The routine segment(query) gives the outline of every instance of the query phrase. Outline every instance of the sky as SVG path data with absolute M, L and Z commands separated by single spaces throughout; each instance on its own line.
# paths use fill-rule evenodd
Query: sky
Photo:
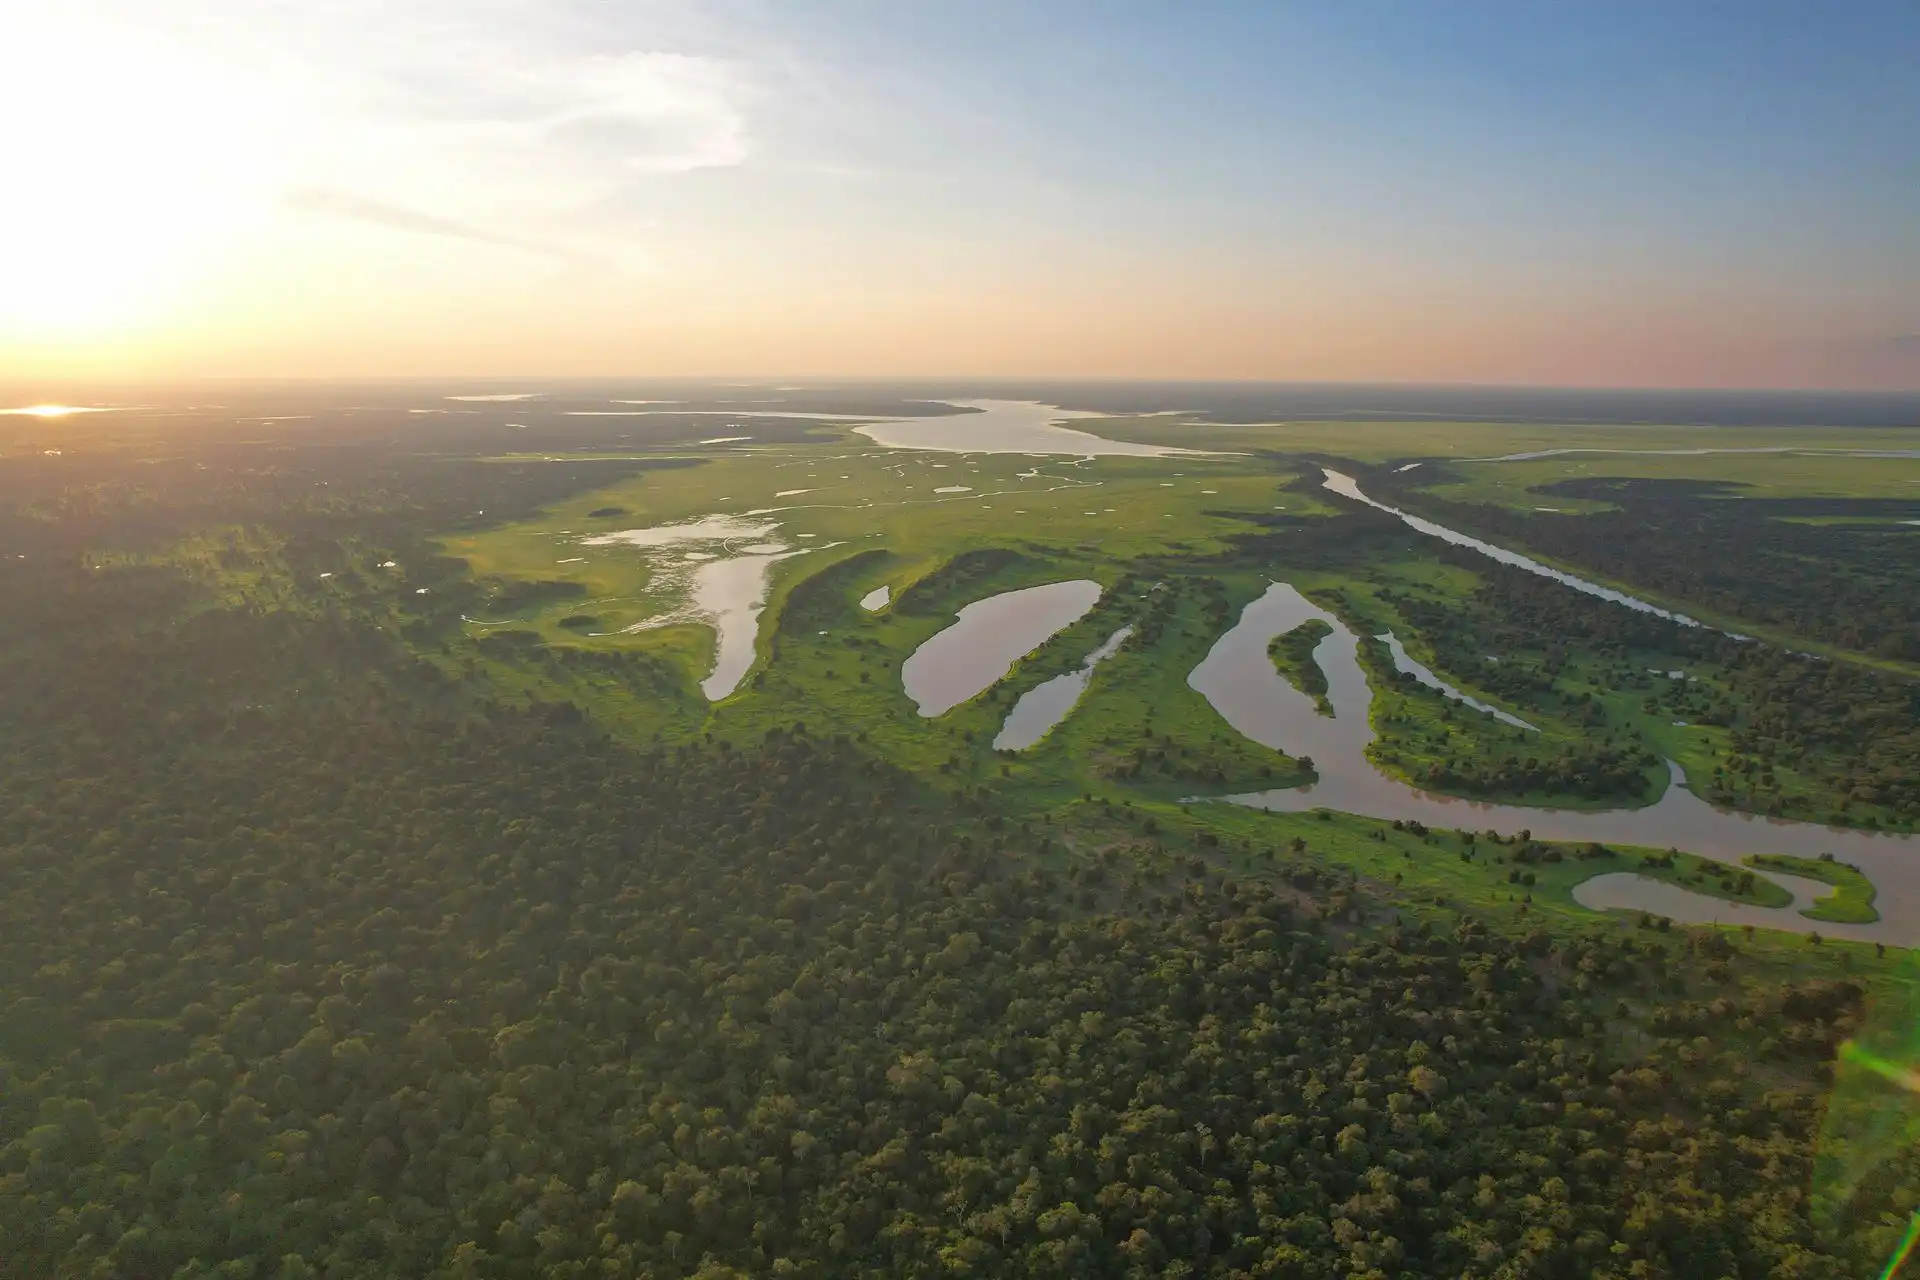
M 1424 0 L 711 0 L 65 0 L 0 6 L 0 376 L 1109 376 L 1670 386 L 1920 387 L 1920 5 L 1904 0 L 1844 3 Z

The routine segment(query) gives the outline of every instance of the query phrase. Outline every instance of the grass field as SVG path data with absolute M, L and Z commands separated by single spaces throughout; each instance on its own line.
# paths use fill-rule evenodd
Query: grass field
M 1074 425 L 1111 438 L 1212 450 L 1322 455 L 1364 462 L 1491 458 L 1550 449 L 1658 450 L 1663 449 L 1806 449 L 1911 450 L 1917 447 L 1912 433 L 1901 429 L 1763 428 L 1467 422 L 1434 420 L 1328 421 L 1309 420 L 1260 424 L 1219 424 L 1176 415 L 1108 419 Z M 1767 456 L 1715 454 L 1697 458 L 1658 459 L 1654 462 L 1746 463 Z M 1576 462 L 1621 455 L 1574 456 Z
M 1540 492 L 1544 487 L 1562 481 L 1608 477 L 1719 482 L 1742 486 L 1738 493 L 1755 498 L 1825 497 L 1830 498 L 1910 498 L 1920 507 L 1920 459 L 1796 454 L 1723 454 L 1676 456 L 1609 453 L 1575 455 L 1525 461 L 1460 463 L 1449 470 L 1458 480 L 1433 486 L 1424 492 L 1451 501 L 1493 504 L 1529 511 L 1547 507 L 1569 514 L 1604 509 L 1607 504 Z
M 1218 553 L 1224 537 L 1252 527 L 1233 513 L 1325 510 L 1312 500 L 1278 492 L 1295 472 L 1245 459 L 1036 458 L 1023 455 L 953 455 L 850 446 L 807 449 L 751 448 L 713 451 L 705 466 L 649 473 L 555 506 L 538 520 L 445 541 L 447 553 L 464 558 L 480 577 L 577 582 L 586 590 L 578 601 L 524 611 L 510 623 L 537 630 L 552 643 L 588 643 L 557 625 L 572 612 L 592 612 L 612 632 L 669 609 L 673 603 L 649 557 L 627 547 L 583 546 L 588 536 L 726 513 L 778 526 L 772 536 L 797 548 L 839 542 L 853 550 L 882 545 L 894 559 L 884 580 L 896 593 L 952 556 L 975 545 L 1008 545 L 1076 557 L 1092 551 L 1111 561 Z M 773 598 L 817 570 L 821 551 L 784 561 L 776 571 Z M 605 640 L 608 646 L 657 643 L 652 635 Z M 624 514 L 595 517 L 592 512 L 613 509 Z

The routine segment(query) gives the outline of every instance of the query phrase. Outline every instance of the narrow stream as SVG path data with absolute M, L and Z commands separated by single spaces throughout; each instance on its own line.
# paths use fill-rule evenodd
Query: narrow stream
M 1702 627 L 1706 625 L 1692 618 L 1566 572 L 1379 502 L 1364 494 L 1353 477 L 1322 467 L 1325 489 L 1394 516 L 1418 532 L 1477 551 L 1496 561 L 1554 580 L 1581 592 L 1690 627 Z
M 1401 640 L 1390 631 L 1376 638 L 1387 644 L 1397 670 L 1412 675 L 1417 682 L 1441 693 L 1448 698 L 1489 715 L 1501 722 L 1527 731 L 1538 732 L 1537 727 L 1522 719 L 1470 695 L 1447 682 L 1409 654 Z

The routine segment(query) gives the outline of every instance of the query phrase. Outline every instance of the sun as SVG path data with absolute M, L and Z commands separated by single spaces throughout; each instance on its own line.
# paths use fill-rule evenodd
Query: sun
M 60 404 L 38 404 L 16 408 L 0 409 L 0 415 L 28 416 L 45 419 L 70 417 L 74 415 L 113 411 L 111 409 L 100 407 L 76 406 Z
M 236 84 L 176 47 L 115 28 L 89 26 L 55 16 L 51 6 L 0 6 L 0 46 L 8 50 L 6 75 L 0 77 L 0 118 L 12 122 L 0 160 L 0 276 L 0 337 L 46 338 L 94 333 L 141 320 L 194 277 L 219 250 L 268 174 L 262 161 L 271 151 L 246 103 L 234 100 Z

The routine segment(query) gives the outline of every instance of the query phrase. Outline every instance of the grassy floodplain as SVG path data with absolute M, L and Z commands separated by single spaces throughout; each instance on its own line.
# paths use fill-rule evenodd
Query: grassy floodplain
M 1450 500 L 1535 509 L 1549 506 L 1569 515 L 1605 509 L 1605 503 L 1540 493 L 1547 485 L 1603 477 L 1658 480 L 1686 480 L 1735 486 L 1742 496 L 1757 498 L 1891 498 L 1920 500 L 1920 459 L 1816 452 L 1840 448 L 1873 451 L 1873 438 L 1846 434 L 1844 444 L 1808 441 L 1802 432 L 1790 446 L 1806 450 L 1786 453 L 1724 453 L 1693 455 L 1578 454 L 1522 461 L 1460 463 L 1449 470 L 1459 481 L 1434 485 L 1431 494 Z M 1912 450 L 1912 442 L 1888 447 Z M 1745 447 L 1784 447 L 1771 444 Z
M 1659 793 L 1669 757 L 1695 778 L 1733 783 L 1742 742 L 1728 721 L 1740 693 L 1704 663 L 1672 680 L 1673 657 L 1656 652 L 1607 653 L 1541 636 L 1500 653 L 1468 654 L 1443 630 L 1482 611 L 1488 572 L 1405 535 L 1369 546 L 1291 552 L 1276 531 L 1336 530 L 1342 511 L 1316 489 L 1318 463 L 1494 456 L 1550 447 L 1699 448 L 1698 428 L 1540 428 L 1440 423 L 1335 423 L 1223 426 L 1154 418 L 1101 420 L 1096 429 L 1114 437 L 1221 450 L 1217 456 L 1076 458 L 890 450 L 828 425 L 811 445 L 726 444 L 669 451 L 696 466 L 646 471 L 550 505 L 537 518 L 444 539 L 443 547 L 510 608 L 466 621 L 467 640 L 485 645 L 514 634 L 548 649 L 643 653 L 681 673 L 676 732 L 755 736 L 794 722 L 861 741 L 951 790 L 993 795 L 1019 822 L 1080 820 L 1086 803 L 1122 804 L 1158 831 L 1177 831 L 1202 811 L 1209 829 L 1247 821 L 1189 797 L 1289 785 L 1312 777 L 1308 764 L 1246 741 L 1225 726 L 1184 678 L 1270 578 L 1290 579 L 1368 636 L 1394 630 L 1413 654 L 1462 689 L 1526 718 L 1538 733 L 1510 728 L 1393 674 L 1382 645 L 1361 646 L 1374 691 L 1375 764 L 1412 784 L 1512 803 L 1593 809 L 1646 803 Z M 753 520 L 794 553 L 773 565 L 752 671 L 733 694 L 712 707 L 688 691 L 713 662 L 713 632 L 696 620 L 637 627 L 675 609 L 678 583 L 634 547 L 586 545 L 591 537 L 719 515 Z M 921 718 L 900 684 L 900 664 L 972 599 L 1070 577 L 1101 583 L 1100 605 L 1013 665 L 1003 680 L 939 718 Z M 1823 461 L 1797 489 L 1779 455 L 1717 454 L 1680 458 L 1611 454 L 1481 465 L 1467 474 L 1546 484 L 1596 473 L 1738 477 L 1787 496 L 1832 497 L 1873 469 L 1854 459 Z M 1583 858 L 1533 870 L 1537 885 L 1473 875 L 1465 898 L 1483 907 L 1545 909 L 1559 890 L 1602 870 L 1631 869 L 1705 894 L 1772 907 L 1788 901 L 1764 879 L 1724 888 L 1716 868 L 1651 852 L 1615 863 Z M 1070 669 L 1123 624 L 1137 634 L 1096 671 L 1077 707 L 1030 750 L 992 751 L 999 723 L 1023 693 Z M 1712 431 L 1714 447 L 1899 447 L 1898 432 Z M 1777 794 L 1817 793 L 1823 785 L 1812 762 L 1775 761 L 1765 775 Z M 1256 819 L 1269 830 L 1323 836 L 1363 817 Z M 857 602 L 884 585 L 892 602 L 872 611 Z M 1731 802 L 1763 803 L 1765 794 L 1727 790 Z M 1511 501 L 1489 491 L 1457 496 L 1483 502 Z
M 591 1195 L 572 1222 L 587 1256 L 614 1232 L 659 1245 L 654 1271 L 760 1274 L 745 1238 L 830 1254 L 885 1170 L 917 1207 L 971 1195 L 981 1164 L 925 1161 L 899 1137 L 992 1119 L 971 1137 L 1016 1205 L 1078 1204 L 1108 1185 L 1086 1143 L 1041 1199 L 1027 1195 L 1029 1117 L 1044 1117 L 1061 1154 L 1090 1119 L 1112 1136 L 1168 1116 L 1162 1148 L 1222 1123 L 1216 1099 L 1242 1099 L 1214 1152 L 1194 1151 L 1192 1201 L 1242 1206 L 1265 1192 L 1243 1175 L 1316 1151 L 1341 1188 L 1296 1218 L 1309 1231 L 1373 1187 L 1375 1160 L 1456 1159 L 1456 1203 L 1548 1204 L 1530 1140 L 1598 1205 L 1665 1204 L 1678 1181 L 1744 1178 L 1768 1189 L 1716 1212 L 1734 1234 L 1777 1219 L 1793 1244 L 1836 1042 L 1910 1006 L 1915 976 L 1894 924 L 1904 898 L 1883 891 L 1879 926 L 1802 918 L 1760 870 L 1705 860 L 1662 840 L 1556 841 L 1327 810 L 1269 813 L 1221 797 L 1313 780 L 1311 733 L 1286 756 L 1238 736 L 1188 679 L 1271 580 L 1286 580 L 1358 636 L 1380 766 L 1420 786 L 1559 809 L 1648 803 L 1662 757 L 1681 759 L 1700 792 L 1760 812 L 1898 826 L 1907 713 L 1854 664 L 1822 663 L 1684 632 L 1444 546 L 1317 490 L 1321 459 L 1377 484 L 1442 468 L 1255 449 L 1211 459 L 1022 459 L 890 454 L 823 427 L 813 440 L 633 449 L 414 459 L 368 481 L 288 462 L 231 473 L 241 496 L 164 542 L 147 508 L 75 564 L 48 538 L 4 563 L 23 601 L 8 626 L 17 785 L 0 1055 L 23 1104 L 1 1108 L 0 1183 L 65 1235 L 26 1238 L 35 1275 L 82 1256 L 183 1275 L 237 1250 L 297 1249 L 337 1271 L 405 1244 L 410 1275 L 480 1259 L 505 1275 L 549 1246 L 521 1225 Z M 1068 578 L 1099 582 L 1101 600 L 945 715 L 923 718 L 900 682 L 905 659 L 983 597 Z M 717 703 L 700 690 L 717 645 L 687 604 L 684 555 L 587 539 L 723 514 L 778 549 L 745 680 Z M 1131 638 L 1093 671 L 1079 704 L 1027 751 L 996 752 L 992 740 L 1017 698 L 1080 665 L 1124 625 Z M 1445 681 L 1536 726 L 1520 730 L 1393 673 L 1385 631 Z M 353 1226 L 401 1201 L 440 1225 L 430 1245 Z M 107 482 L 61 498 L 90 519 L 137 489 Z M 966 1216 L 944 1237 L 998 1275 Z M 1631 1192 L 1567 1137 L 1649 1178 Z M 500 1223 L 462 1255 L 466 1204 Z M 1416 1055 L 1446 1068 L 1424 1093 L 1403 1088 Z M 1239 677 L 1281 681 L 1260 637 Z M 1348 668 L 1329 666 L 1332 702 L 1349 709 Z M 1349 1095 L 1361 1044 L 1381 1066 Z M 228 1205 L 262 1225 L 236 1246 Z M 1520 1177 L 1475 1188 L 1510 1153 Z M 186 1158 L 152 1164 L 158 1131 Z M 471 1193 L 420 1171 L 467 1170 Z M 1627 490 L 1623 511 L 1666 499 Z
M 1903 429 L 1800 427 L 1699 427 L 1653 424 L 1505 423 L 1449 420 L 1301 421 L 1241 424 L 1215 423 L 1196 416 L 1169 415 L 1101 420 L 1095 430 L 1114 439 L 1210 450 L 1281 453 L 1346 459 L 1367 464 L 1483 459 L 1548 450 L 1585 449 L 1610 451 L 1560 460 L 1563 466 L 1586 462 L 1609 474 L 1637 474 L 1633 466 L 1674 467 L 1683 470 L 1656 474 L 1681 474 L 1691 464 L 1717 474 L 1729 466 L 1765 465 L 1772 455 L 1729 452 L 1670 458 L 1634 458 L 1632 451 L 1717 449 L 1733 451 L 1774 449 L 1904 451 L 1916 448 L 1911 433 Z M 1800 492 L 1789 473 L 1784 473 L 1784 491 Z M 1842 496 L 1872 496 L 1845 487 Z
M 1281 505 L 1303 514 L 1327 509 L 1310 498 L 1277 492 L 1296 472 L 1242 459 L 1075 459 L 1018 455 L 958 455 L 886 450 L 854 437 L 804 450 L 750 447 L 711 451 L 699 468 L 643 474 L 623 484 L 556 505 L 539 520 L 446 541 L 446 550 L 465 559 L 478 576 L 579 582 L 586 589 L 578 607 L 601 610 L 612 629 L 642 620 L 669 602 L 650 594 L 651 578 L 644 560 L 623 547 L 582 547 L 583 537 L 719 514 L 759 513 L 797 547 L 842 543 L 831 552 L 810 553 L 787 563 L 776 576 L 775 601 L 793 583 L 817 572 L 822 559 L 878 546 L 890 553 L 890 569 L 878 580 L 899 592 L 966 548 L 989 545 L 1031 546 L 1065 561 L 1094 555 L 1111 562 L 1219 554 L 1225 537 L 1247 530 L 1240 513 L 1271 511 Z M 558 632 L 559 609 L 543 607 L 514 620 L 554 640 L 573 639 Z M 624 514 L 595 517 L 589 513 L 609 508 Z

